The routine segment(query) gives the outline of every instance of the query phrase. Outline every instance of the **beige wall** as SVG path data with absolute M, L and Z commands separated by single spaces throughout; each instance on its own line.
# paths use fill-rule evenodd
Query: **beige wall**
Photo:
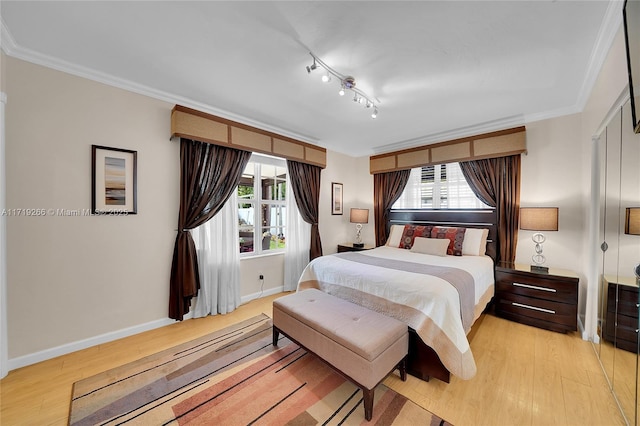
M 555 232 L 543 232 L 547 239 L 543 246 L 547 266 L 572 270 L 577 272 L 581 271 L 584 248 L 582 237 L 585 230 L 587 213 L 583 200 L 581 187 L 585 165 L 581 160 L 581 149 L 582 145 L 580 130 L 581 118 L 579 113 L 562 117 L 527 124 L 527 154 L 522 156 L 521 185 L 521 207 L 550 206 L 559 208 L 559 230 Z M 531 258 L 534 254 L 534 242 L 530 239 L 535 232 L 519 230 L 516 263 L 532 264 Z
M 249 301 L 261 296 L 278 293 L 283 291 L 284 275 L 284 254 L 275 254 L 262 256 L 242 258 L 240 262 L 240 286 L 242 303 Z M 264 284 L 259 279 L 260 273 L 264 276 Z
M 369 161 L 368 157 L 355 158 L 334 152 L 327 152 L 327 167 L 321 174 L 320 220 L 319 225 L 324 254 L 336 253 L 339 243 L 351 242 L 355 241 L 355 224 L 349 223 L 349 214 L 350 208 L 369 208 L 369 223 L 363 226 L 362 233 L 362 242 L 374 244 L 375 242 L 373 227 L 373 177 L 368 173 Z M 343 215 L 331 215 L 331 182 L 343 183 Z
M 173 105 L 11 58 L 5 58 L 6 82 L 8 100 L 6 111 L 7 209 L 89 209 L 91 196 L 91 144 L 136 150 L 138 154 L 138 214 L 125 217 L 66 217 L 49 214 L 45 217 L 8 217 L 7 245 L 8 249 L 8 323 L 9 359 L 165 318 L 168 304 L 168 281 L 177 216 L 179 175 L 179 145 L 169 141 L 170 111 Z

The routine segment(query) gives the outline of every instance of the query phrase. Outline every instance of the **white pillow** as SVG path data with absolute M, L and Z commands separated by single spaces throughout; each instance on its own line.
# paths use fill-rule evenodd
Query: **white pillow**
M 439 256 L 446 256 L 448 247 L 450 243 L 450 239 L 438 239 L 432 238 L 416 237 L 410 250 L 413 252 Z
M 391 247 L 398 248 L 401 240 L 404 229 L 404 225 L 391 225 L 390 234 L 385 245 Z
M 478 256 L 485 255 L 486 251 L 486 245 L 489 229 L 466 228 L 462 248 L 462 255 L 471 255 Z

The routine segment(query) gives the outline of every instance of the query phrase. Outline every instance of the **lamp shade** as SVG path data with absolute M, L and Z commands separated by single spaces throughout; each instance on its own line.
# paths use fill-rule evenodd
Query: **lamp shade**
M 520 229 L 536 231 L 558 231 L 558 207 L 529 207 L 529 208 L 520 208 Z
M 353 223 L 362 223 L 360 224 L 368 223 L 369 211 L 368 209 L 351 208 L 350 211 L 350 222 Z
M 640 207 L 633 207 L 631 208 L 626 208 L 625 223 L 625 234 L 634 235 L 640 235 Z

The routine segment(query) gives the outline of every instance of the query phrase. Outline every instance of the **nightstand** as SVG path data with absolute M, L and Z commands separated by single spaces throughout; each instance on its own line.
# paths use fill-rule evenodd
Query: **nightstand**
M 366 244 L 362 247 L 355 247 L 354 248 L 353 243 L 342 243 L 337 246 L 337 249 L 338 253 L 344 252 L 369 250 L 375 248 L 375 245 L 370 244 Z
M 603 331 L 603 339 L 613 343 L 614 341 L 616 347 L 635 353 L 638 351 L 638 335 L 637 331 L 639 324 L 638 320 L 639 314 L 638 308 L 639 298 L 638 284 L 636 278 L 626 277 L 618 277 L 605 275 L 604 279 L 607 284 L 606 316 Z M 617 301 L 617 318 L 616 315 L 616 299 Z
M 577 330 L 577 310 L 579 277 L 572 271 L 550 268 L 548 273 L 530 272 L 530 265 L 512 264 L 501 262 L 496 265 L 495 312 L 498 316 L 521 323 L 563 333 Z

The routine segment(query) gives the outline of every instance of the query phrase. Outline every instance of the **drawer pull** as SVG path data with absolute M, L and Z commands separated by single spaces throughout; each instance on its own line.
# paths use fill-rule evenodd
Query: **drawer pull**
M 554 293 L 558 291 L 556 289 L 543 287 L 525 284 L 514 282 L 513 281 L 513 286 L 528 288 L 538 290 L 550 292 Z
M 546 309 L 532 306 L 518 303 L 516 302 L 512 302 L 512 305 L 515 306 L 538 311 L 553 314 L 557 313 L 553 310 Z

